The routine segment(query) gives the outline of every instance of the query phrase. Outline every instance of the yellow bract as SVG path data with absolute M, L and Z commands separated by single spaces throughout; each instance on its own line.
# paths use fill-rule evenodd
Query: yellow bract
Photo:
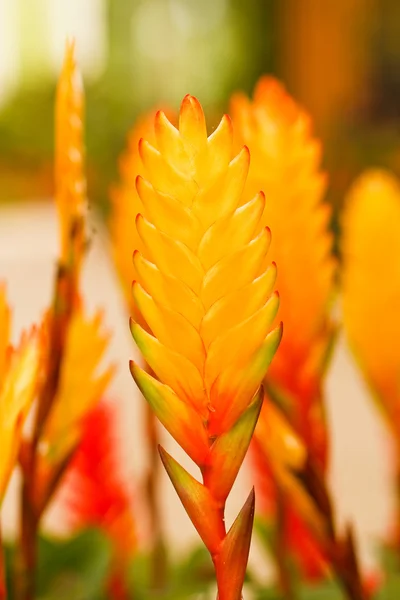
M 48 456 L 51 461 L 60 461 L 71 451 L 79 439 L 82 420 L 100 399 L 109 383 L 114 371 L 112 367 L 101 369 L 100 363 L 109 341 L 109 334 L 103 331 L 102 313 L 98 313 L 93 317 L 89 319 L 81 308 L 74 312 L 70 323 L 60 377 L 60 383 L 52 409 L 42 440 L 42 451 Z
M 71 260 L 71 252 L 74 252 L 74 261 L 76 265 L 80 265 L 85 243 L 83 219 L 86 211 L 86 183 L 84 175 L 83 154 L 83 119 L 84 101 L 83 86 L 80 74 L 75 61 L 73 44 L 69 44 L 67 48 L 64 63 L 57 90 L 56 111 L 55 185 L 56 189 L 55 197 L 60 227 L 60 257 L 63 264 L 69 264 Z
M 215 131 L 208 137 L 202 108 L 195 98 L 187 95 L 182 103 L 178 129 L 171 124 L 163 112 L 158 112 L 155 119 L 155 144 L 140 140 L 139 151 L 144 166 L 145 178 L 138 177 L 137 188 L 144 210 L 137 218 L 136 224 L 144 252 L 135 252 L 136 281 L 133 287 L 133 296 L 137 310 L 153 335 L 147 334 L 139 324 L 132 327 L 134 337 L 145 359 L 162 383 L 169 385 L 177 396 L 206 419 L 216 436 L 221 426 L 228 428 L 241 414 L 255 393 L 279 342 L 280 330 L 271 333 L 271 326 L 278 308 L 278 299 L 274 293 L 275 269 L 268 267 L 266 257 L 270 243 L 270 231 L 261 225 L 265 197 L 259 192 L 245 204 L 241 198 L 249 167 L 249 152 L 245 147 L 235 156 L 233 150 L 232 126 L 229 117 L 225 116 Z
M 400 319 L 399 315 L 400 299 L 400 183 L 390 172 L 376 170 L 364 173 L 354 185 L 347 198 L 347 207 L 343 221 L 343 305 L 345 326 L 350 343 L 369 383 L 377 396 L 381 407 L 391 426 L 400 432 Z
M 0 506 L 10 477 L 16 462 L 21 442 L 23 425 L 36 394 L 41 354 L 41 339 L 37 330 L 33 330 L 29 335 L 24 334 L 17 348 L 12 348 L 9 343 L 10 312 L 6 301 L 4 287 L 0 287 L 0 429 Z
M 296 104 L 279 83 L 273 79 L 264 77 L 257 84 L 252 101 L 242 94 L 234 96 L 231 103 L 231 110 L 238 146 L 245 144 L 249 147 L 252 159 L 244 197 L 246 201 L 262 188 L 266 196 L 266 203 L 262 223 L 271 226 L 272 236 L 270 256 L 278 266 L 277 286 L 281 297 L 280 317 L 284 324 L 284 336 L 269 374 L 278 373 L 284 362 L 304 363 L 311 348 L 322 337 L 326 340 L 326 330 L 328 326 L 327 308 L 333 285 L 334 261 L 331 254 L 332 237 L 328 230 L 330 209 L 322 200 L 326 185 L 325 175 L 320 171 L 321 145 L 312 135 L 310 119 Z

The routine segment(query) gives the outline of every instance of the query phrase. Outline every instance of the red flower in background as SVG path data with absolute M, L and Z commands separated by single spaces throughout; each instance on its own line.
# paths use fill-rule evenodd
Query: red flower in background
M 124 571 L 137 546 L 136 526 L 133 511 L 133 496 L 120 468 L 118 452 L 118 439 L 115 410 L 111 405 L 101 402 L 90 412 L 83 422 L 83 436 L 67 474 L 66 487 L 66 504 L 69 523 L 73 529 L 78 530 L 87 527 L 97 527 L 103 530 L 113 543 L 115 553 L 113 571 L 110 575 L 110 597 L 116 600 L 128 598 L 124 578 Z

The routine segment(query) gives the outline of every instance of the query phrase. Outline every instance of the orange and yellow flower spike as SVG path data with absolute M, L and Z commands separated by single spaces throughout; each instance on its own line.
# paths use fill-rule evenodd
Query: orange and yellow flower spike
M 245 143 L 249 148 L 252 158 L 244 196 L 246 201 L 259 189 L 264 189 L 267 200 L 262 223 L 269 223 L 272 231 L 271 257 L 278 265 L 277 285 L 281 298 L 280 317 L 285 325 L 283 339 L 267 375 L 265 385 L 268 392 L 282 401 L 290 422 L 323 470 L 327 460 L 327 437 L 321 393 L 321 383 L 327 355 L 331 344 L 333 327 L 329 315 L 329 305 L 332 294 L 335 264 L 332 254 L 332 236 L 329 231 L 330 207 L 322 201 L 327 179 L 320 169 L 321 145 L 312 135 L 310 118 L 294 101 L 277 80 L 264 76 L 258 82 L 252 100 L 241 94 L 234 95 L 231 102 L 231 111 L 238 147 Z M 314 574 L 320 571 L 321 557 L 315 562 L 312 557 L 316 554 L 313 549 L 309 562 L 303 551 L 296 553 L 306 571 Z M 306 540 L 293 539 L 294 552 Z M 266 411 L 262 411 L 260 420 L 264 421 Z M 285 534 L 290 543 L 290 530 Z
M 83 132 L 84 102 L 83 86 L 80 73 L 76 65 L 74 42 L 67 43 L 64 62 L 57 89 L 56 109 L 55 166 L 55 198 L 60 229 L 60 263 L 79 273 L 86 244 L 85 219 L 87 206 L 86 189 L 86 181 L 84 173 Z
M 395 346 L 400 336 L 399 308 L 400 304 L 400 183 L 394 175 L 382 170 L 372 170 L 365 173 L 358 179 L 349 193 L 343 220 L 343 237 L 342 241 L 343 263 L 342 285 L 344 322 L 349 342 L 373 392 L 379 407 L 394 435 L 400 441 L 400 354 Z
M 249 152 L 245 147 L 234 157 L 231 120 L 225 116 L 216 130 L 208 137 L 202 108 L 196 98 L 187 95 L 182 102 L 178 128 L 174 127 L 160 110 L 155 117 L 155 145 L 142 139 L 138 147 L 147 178 L 138 177 L 136 184 L 146 215 L 137 215 L 136 226 L 143 245 L 143 252 L 135 251 L 134 258 L 137 279 L 133 285 L 134 301 L 150 331 L 146 331 L 138 322 L 132 321 L 131 332 L 144 358 L 158 379 L 148 374 L 132 361 L 131 371 L 137 384 L 161 422 L 201 470 L 202 483 L 195 479 L 164 450 L 160 449 L 163 463 L 186 510 L 211 554 L 215 567 L 220 600 L 240 600 L 249 551 L 254 510 L 253 491 L 227 534 L 225 527 L 224 514 L 226 501 L 248 448 L 262 404 L 260 385 L 281 338 L 281 326 L 271 329 L 280 303 L 275 292 L 275 267 L 266 265 L 270 239 L 269 229 L 260 225 L 264 209 L 264 194 L 258 193 L 247 202 L 243 202 L 242 194 L 249 167 Z
M 9 345 L 10 319 L 10 312 L 6 299 L 4 286 L 0 286 L 0 329 L 1 333 L 0 344 L 0 433 L 1 447 L 0 470 L 0 507 L 12 472 L 17 461 L 21 443 L 23 426 L 36 394 L 38 382 L 41 354 L 41 338 L 38 331 L 34 329 L 28 334 L 23 334 L 18 347 L 14 348 Z

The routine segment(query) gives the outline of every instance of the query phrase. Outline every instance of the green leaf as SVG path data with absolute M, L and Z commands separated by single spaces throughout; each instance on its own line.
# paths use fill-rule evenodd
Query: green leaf
M 49 600 L 55 598 L 59 600 L 74 598 L 74 600 L 102 600 L 106 598 L 105 592 L 110 572 L 112 553 L 110 541 L 99 530 L 91 529 L 83 532 L 71 539 L 65 541 L 43 538 L 39 542 L 39 563 L 37 575 L 37 585 L 38 597 L 43 600 Z
M 344 594 L 342 590 L 335 580 L 327 580 L 318 584 L 304 584 L 300 587 L 299 592 L 299 600 L 344 600 Z

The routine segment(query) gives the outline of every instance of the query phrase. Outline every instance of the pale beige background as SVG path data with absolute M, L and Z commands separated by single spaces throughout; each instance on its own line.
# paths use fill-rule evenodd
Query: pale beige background
M 373 561 L 374 548 L 380 535 L 384 534 L 389 525 L 391 508 L 390 479 L 390 454 L 385 432 L 341 336 L 335 352 L 327 380 L 326 390 L 329 416 L 332 428 L 332 459 L 331 480 L 341 520 L 351 518 L 355 523 L 364 563 L 369 567 Z M 53 204 L 49 201 L 0 207 L 0 278 L 7 281 L 10 299 L 14 309 L 14 338 L 25 327 L 38 320 L 50 298 L 52 277 L 57 249 L 57 226 Z M 128 477 L 139 482 L 146 466 L 143 442 L 143 400 L 138 393 L 128 371 L 128 361 L 136 352 L 130 337 L 127 319 L 109 256 L 105 231 L 97 224 L 93 224 L 93 242 L 84 272 L 83 285 L 89 309 L 105 307 L 107 324 L 114 332 L 109 358 L 118 364 L 118 373 L 111 387 L 110 396 L 118 405 L 120 418 L 121 446 Z M 169 541 L 176 551 L 184 551 L 196 537 L 194 530 L 167 478 L 162 476 L 162 497 L 165 515 L 165 527 Z M 251 486 L 251 471 L 245 466 L 233 491 L 229 502 L 228 521 L 237 513 Z M 17 478 L 15 477 L 5 504 L 3 518 L 6 531 L 11 533 L 15 526 Z M 63 531 L 62 515 L 59 509 L 54 509 L 48 519 L 48 525 L 52 530 Z M 164 434 L 168 448 L 190 469 L 190 463 Z M 264 563 L 255 543 L 252 549 L 252 559 L 261 567 Z

